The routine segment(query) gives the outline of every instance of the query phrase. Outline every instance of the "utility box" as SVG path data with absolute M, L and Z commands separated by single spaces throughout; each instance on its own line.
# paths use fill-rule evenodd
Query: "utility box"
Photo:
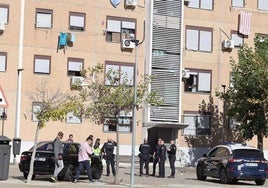
M 21 139 L 19 138 L 13 138 L 13 155 L 19 155 L 20 153 L 21 143 Z
M 9 142 L 12 140 L 4 136 L 0 136 L 0 180 L 7 180 L 8 178 L 9 171 L 10 157 L 10 153 L 11 145 L 9 145 Z

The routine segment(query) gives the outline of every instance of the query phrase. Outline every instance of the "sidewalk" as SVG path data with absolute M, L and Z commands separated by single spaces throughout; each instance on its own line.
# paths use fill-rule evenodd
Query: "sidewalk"
M 1 185 L 1 188 L 12 188 L 41 187 L 71 187 L 79 185 L 79 188 L 86 187 L 98 188 L 103 187 L 130 187 L 130 177 L 131 167 L 129 163 L 120 163 L 119 174 L 120 185 L 113 185 L 114 176 L 107 177 L 103 175 L 100 180 L 98 180 L 94 183 L 88 183 L 87 177 L 81 177 L 79 183 L 75 184 L 71 182 L 67 182 L 51 183 L 49 180 L 50 176 L 36 176 L 36 178 L 29 183 L 26 184 L 24 178 L 17 165 L 10 165 L 9 178 L 5 181 L 0 181 Z M 140 177 L 138 173 L 140 168 L 136 164 L 135 169 L 135 174 L 134 178 L 135 182 L 135 187 L 183 187 L 183 179 L 188 178 L 193 178 L 194 174 L 194 168 L 176 168 L 176 174 L 177 172 L 176 178 L 159 178 L 150 176 L 148 177 Z M 169 166 L 166 166 L 166 177 L 170 174 Z M 150 163 L 150 170 L 152 169 L 152 165 Z M 180 181 L 181 186 L 177 186 Z M 106 170 L 104 168 L 104 174 L 105 174 Z

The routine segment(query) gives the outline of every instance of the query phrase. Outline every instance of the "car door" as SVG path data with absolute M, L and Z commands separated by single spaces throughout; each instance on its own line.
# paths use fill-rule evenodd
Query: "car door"
M 220 173 L 220 169 L 223 167 L 225 167 L 228 161 L 228 156 L 230 155 L 230 151 L 225 147 L 219 147 L 215 155 L 213 165 L 213 174 L 214 176 L 212 177 L 219 177 Z
M 214 167 L 215 168 L 214 162 L 217 151 L 220 148 L 216 147 L 212 149 L 207 155 L 204 161 L 205 169 L 205 171 L 208 176 L 212 176 L 213 178 L 215 171 Z

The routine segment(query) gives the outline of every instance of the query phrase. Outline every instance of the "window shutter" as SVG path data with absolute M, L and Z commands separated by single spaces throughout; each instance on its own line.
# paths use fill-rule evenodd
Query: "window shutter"
M 186 43 L 186 48 L 189 50 L 198 50 L 198 44 L 199 32 L 200 31 L 196 30 L 187 29 L 187 33 L 186 36 L 187 34 Z
M 121 66 L 121 78 L 120 82 L 122 83 L 124 79 L 125 81 L 127 78 L 127 85 L 133 85 L 134 77 L 134 67 L 132 66 Z
M 198 78 L 198 91 L 202 91 L 209 92 L 211 91 L 211 74 L 209 73 L 199 73 Z
M 0 71 L 6 71 L 6 56 L 4 55 L 0 55 Z
M 258 9 L 264 10 L 268 10 L 268 5 L 267 0 L 258 0 Z
M 71 71 L 82 71 L 83 67 L 83 63 L 81 62 L 69 61 L 68 64 L 68 70 Z
M 106 74 L 110 71 L 111 71 L 113 72 L 109 75 L 114 78 L 117 76 L 118 76 L 119 70 L 119 66 L 117 65 L 106 64 Z M 105 84 L 107 85 L 111 85 L 110 80 L 106 78 L 105 80 Z
M 49 73 L 50 71 L 50 60 L 48 59 L 35 59 L 35 71 L 33 72 L 40 73 Z
M 37 13 L 36 27 L 49 28 L 53 27 L 52 26 L 52 15 L 48 13 Z
M 123 21 L 122 24 L 122 28 L 133 29 L 135 29 L 135 22 L 131 22 Z
M 208 31 L 200 31 L 200 50 L 203 51 L 211 52 L 212 50 L 212 32 Z
M 112 32 L 121 32 L 121 22 L 117 20 L 107 20 L 107 31 Z
M 84 16 L 71 15 L 70 18 L 70 26 L 80 27 L 84 27 L 84 20 L 85 22 Z
M 188 7 L 197 8 L 199 8 L 199 1 L 201 0 L 191 0 L 189 3 Z
M 0 22 L 6 24 L 8 23 L 8 8 L 2 7 L 0 7 Z
M 210 10 L 212 10 L 213 6 L 213 2 L 212 1 L 214 0 L 201 0 L 201 3 L 200 8 Z

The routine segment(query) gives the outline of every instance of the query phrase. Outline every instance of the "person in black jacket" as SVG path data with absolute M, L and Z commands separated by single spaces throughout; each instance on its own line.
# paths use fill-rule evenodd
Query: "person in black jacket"
M 149 166 L 150 158 L 151 148 L 149 144 L 148 143 L 147 139 L 144 139 L 144 143 L 140 145 L 139 149 L 140 153 L 139 155 L 140 159 L 140 176 L 143 176 L 143 167 L 145 163 L 146 175 L 147 176 L 149 176 Z
M 164 178 L 165 176 L 165 164 L 166 158 L 167 148 L 166 148 L 164 140 L 162 138 L 160 146 L 161 150 L 160 149 L 159 164 L 159 176 L 160 178 Z
M 170 178 L 174 178 L 175 176 L 175 168 L 176 154 L 176 150 L 177 150 L 174 139 L 173 138 L 170 142 L 170 144 L 171 144 L 169 149 L 167 151 L 170 164 L 171 171 L 171 175 L 167 177 Z
M 151 176 L 155 176 L 156 166 L 158 164 L 159 160 L 160 153 L 161 151 L 161 146 L 160 148 L 161 142 L 161 138 L 159 138 L 156 147 L 155 145 L 155 150 L 153 156 L 154 157 L 153 162 L 153 174 L 152 172 Z
M 107 171 L 107 175 L 105 176 L 109 176 L 110 174 L 110 167 L 111 165 L 113 175 L 115 176 L 116 173 L 115 168 L 115 162 L 114 147 L 117 146 L 117 143 L 111 139 L 109 138 L 107 142 L 105 142 L 101 150 L 101 151 L 104 155 L 106 157 L 104 157 L 106 161 Z

